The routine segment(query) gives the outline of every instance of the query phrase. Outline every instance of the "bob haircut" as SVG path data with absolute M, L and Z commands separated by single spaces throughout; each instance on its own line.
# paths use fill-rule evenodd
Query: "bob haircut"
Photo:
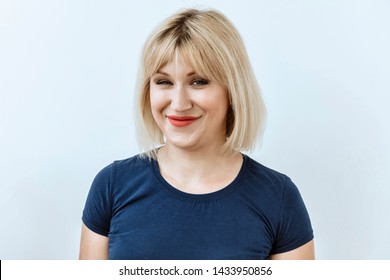
M 230 21 L 222 14 L 215 10 L 184 9 L 179 11 L 168 18 L 154 30 L 145 43 L 141 57 L 141 61 L 138 76 L 135 107 L 135 118 L 139 144 L 149 158 L 156 158 L 156 147 L 165 143 L 164 135 L 156 123 L 152 115 L 150 101 L 150 79 L 162 67 L 173 60 L 177 54 L 192 67 L 195 72 L 211 80 L 215 80 L 226 87 L 230 104 L 226 118 L 226 141 L 224 145 L 227 151 L 253 150 L 256 145 L 259 136 L 262 136 L 266 114 L 265 106 L 244 45 L 239 33 Z

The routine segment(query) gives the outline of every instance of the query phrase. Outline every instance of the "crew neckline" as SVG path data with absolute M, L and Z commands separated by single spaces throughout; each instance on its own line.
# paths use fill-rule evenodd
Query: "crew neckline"
M 177 199 L 184 200 L 192 202 L 196 202 L 203 203 L 213 201 L 223 198 L 227 196 L 241 185 L 246 173 L 249 160 L 248 156 L 242 153 L 243 161 L 241 167 L 238 174 L 231 183 L 219 190 L 210 193 L 200 194 L 187 193 L 176 188 L 169 183 L 165 179 L 161 174 L 159 169 L 157 160 L 151 158 L 150 165 L 154 175 L 157 180 L 161 184 L 163 188 L 168 194 L 177 198 Z

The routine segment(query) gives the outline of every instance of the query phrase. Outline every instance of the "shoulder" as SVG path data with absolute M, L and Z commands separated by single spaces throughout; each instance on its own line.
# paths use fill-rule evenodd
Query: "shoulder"
M 129 173 L 138 173 L 145 170 L 150 164 L 150 159 L 142 154 L 140 154 L 124 159 L 120 160 L 116 160 L 112 163 L 109 165 L 113 170 L 116 174 Z
M 268 167 L 249 157 L 245 155 L 247 163 L 246 172 L 246 184 L 254 188 L 259 190 L 263 194 L 268 193 L 281 197 L 286 188 L 289 188 L 292 183 L 290 178 L 286 175 L 273 169 Z
M 124 199 L 127 197 L 132 196 L 134 192 L 138 192 L 141 188 L 146 192 L 148 186 L 153 185 L 154 181 L 153 170 L 153 159 L 150 159 L 142 154 L 139 154 L 126 159 L 116 160 L 102 170 L 110 169 L 110 182 L 109 187 L 112 197 L 119 199 Z
M 272 209 L 275 213 L 279 213 L 281 209 L 293 207 L 297 205 L 303 205 L 303 201 L 299 189 L 290 178 L 290 177 L 284 174 L 266 166 L 249 157 L 248 156 L 245 178 L 245 182 L 241 193 L 247 196 L 250 196 L 252 200 L 256 202 L 259 207 L 266 207 L 266 209 Z
M 252 190 L 252 193 L 255 193 L 264 198 L 264 197 L 271 201 L 278 202 L 280 207 L 287 208 L 291 206 L 304 205 L 300 192 L 298 188 L 292 180 L 286 175 L 263 165 L 252 159 L 248 157 L 247 178 L 246 184 L 248 189 Z
M 269 167 L 266 166 L 246 155 L 244 156 L 248 158 L 248 166 L 251 170 L 253 172 L 257 172 L 264 176 L 269 180 L 277 182 L 284 181 L 287 177 L 286 175 Z
M 119 181 L 126 180 L 136 177 L 135 175 L 140 176 L 146 173 L 149 173 L 149 169 L 150 161 L 147 157 L 143 157 L 142 155 L 137 155 L 124 159 L 116 160 L 106 166 L 99 171 L 94 179 L 94 183 L 100 185 L 115 185 Z

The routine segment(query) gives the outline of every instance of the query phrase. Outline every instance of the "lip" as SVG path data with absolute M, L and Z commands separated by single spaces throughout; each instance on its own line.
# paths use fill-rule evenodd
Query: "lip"
M 189 116 L 184 116 L 168 115 L 169 123 L 170 121 L 171 125 L 178 127 L 184 127 L 189 125 L 196 121 L 199 117 Z

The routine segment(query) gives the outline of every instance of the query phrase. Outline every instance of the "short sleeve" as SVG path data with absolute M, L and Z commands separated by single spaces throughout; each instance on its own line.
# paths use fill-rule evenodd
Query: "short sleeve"
M 91 230 L 101 235 L 108 236 L 110 228 L 111 215 L 112 211 L 111 202 L 111 178 L 112 174 L 113 164 L 111 164 L 100 171 L 96 176 L 92 184 L 88 194 L 83 212 L 82 219 L 83 223 Z
M 277 229 L 276 238 L 271 254 L 283 253 L 297 248 L 305 244 L 314 238 L 313 231 L 309 215 L 298 189 L 288 176 L 285 182 L 279 216 L 279 223 Z

